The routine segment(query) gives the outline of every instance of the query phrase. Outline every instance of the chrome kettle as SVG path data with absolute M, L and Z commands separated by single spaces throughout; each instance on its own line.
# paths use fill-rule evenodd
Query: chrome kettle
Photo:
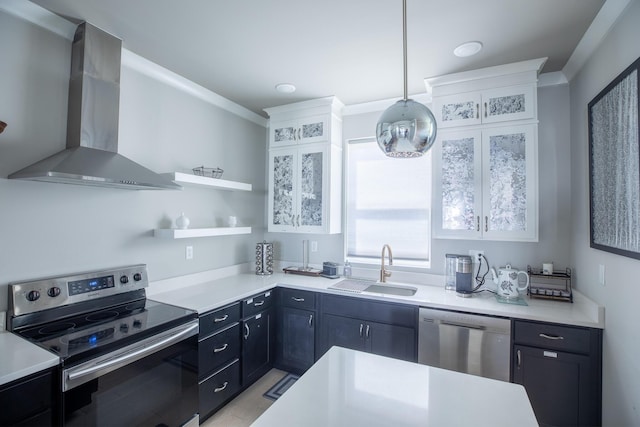
M 529 285 L 529 277 L 528 272 L 512 269 L 510 263 L 505 266 L 507 267 L 499 268 L 497 274 L 495 268 L 491 267 L 492 278 L 497 287 L 497 294 L 502 297 L 507 298 L 517 298 L 519 295 L 519 291 L 525 291 Z M 526 277 L 526 282 L 522 287 L 519 283 L 518 276 L 522 274 Z

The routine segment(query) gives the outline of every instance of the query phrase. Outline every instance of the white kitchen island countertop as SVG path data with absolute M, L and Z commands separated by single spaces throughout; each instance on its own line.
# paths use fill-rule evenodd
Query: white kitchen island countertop
M 526 427 L 538 425 L 524 387 L 520 385 L 446 370 L 342 348 L 334 346 L 253 423 L 251 427 L 281 427 L 294 426 L 317 427 L 369 427 L 436 426 L 441 427 L 456 426 Z
M 453 291 L 445 290 L 441 284 L 425 284 L 407 283 L 418 289 L 414 296 L 401 296 L 367 293 L 357 294 L 329 288 L 344 279 L 332 279 L 280 273 L 268 276 L 261 276 L 253 274 L 238 274 L 214 280 L 198 282 L 197 276 L 182 279 L 178 278 L 152 283 L 147 293 L 150 299 L 179 306 L 197 311 L 201 314 L 278 286 L 348 296 L 352 296 L 390 302 L 399 302 L 418 306 L 480 314 L 604 329 L 604 308 L 574 290 L 574 303 L 524 297 L 527 305 L 504 304 L 497 301 L 494 295 L 488 292 L 479 293 L 470 298 L 461 298 Z
M 55 355 L 22 338 L 7 331 L 0 332 L 0 386 L 15 380 L 41 371 L 45 369 L 53 367 L 59 364 L 59 358 Z

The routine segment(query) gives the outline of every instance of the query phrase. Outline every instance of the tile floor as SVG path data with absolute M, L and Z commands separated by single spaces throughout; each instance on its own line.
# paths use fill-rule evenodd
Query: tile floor
M 200 427 L 247 427 L 257 419 L 274 401 L 263 396 L 266 391 L 286 375 L 286 372 L 277 369 L 273 369 L 242 393 L 205 421 Z

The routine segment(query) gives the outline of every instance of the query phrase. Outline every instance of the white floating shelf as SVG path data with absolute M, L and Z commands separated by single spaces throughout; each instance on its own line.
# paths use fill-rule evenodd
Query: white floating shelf
M 218 227 L 216 228 L 179 229 L 155 229 L 154 232 L 155 237 L 173 239 L 193 238 L 229 235 L 250 234 L 251 232 L 251 227 Z
M 217 189 L 233 191 L 252 191 L 252 186 L 251 184 L 202 176 L 178 172 L 168 173 L 162 174 L 180 185 L 205 187 L 213 189 Z

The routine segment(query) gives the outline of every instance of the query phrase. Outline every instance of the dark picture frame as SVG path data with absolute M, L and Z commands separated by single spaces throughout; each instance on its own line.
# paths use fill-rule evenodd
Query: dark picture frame
M 640 260 L 640 134 L 639 125 L 640 99 L 640 57 L 621 73 L 588 104 L 589 150 L 590 235 L 590 247 Z

